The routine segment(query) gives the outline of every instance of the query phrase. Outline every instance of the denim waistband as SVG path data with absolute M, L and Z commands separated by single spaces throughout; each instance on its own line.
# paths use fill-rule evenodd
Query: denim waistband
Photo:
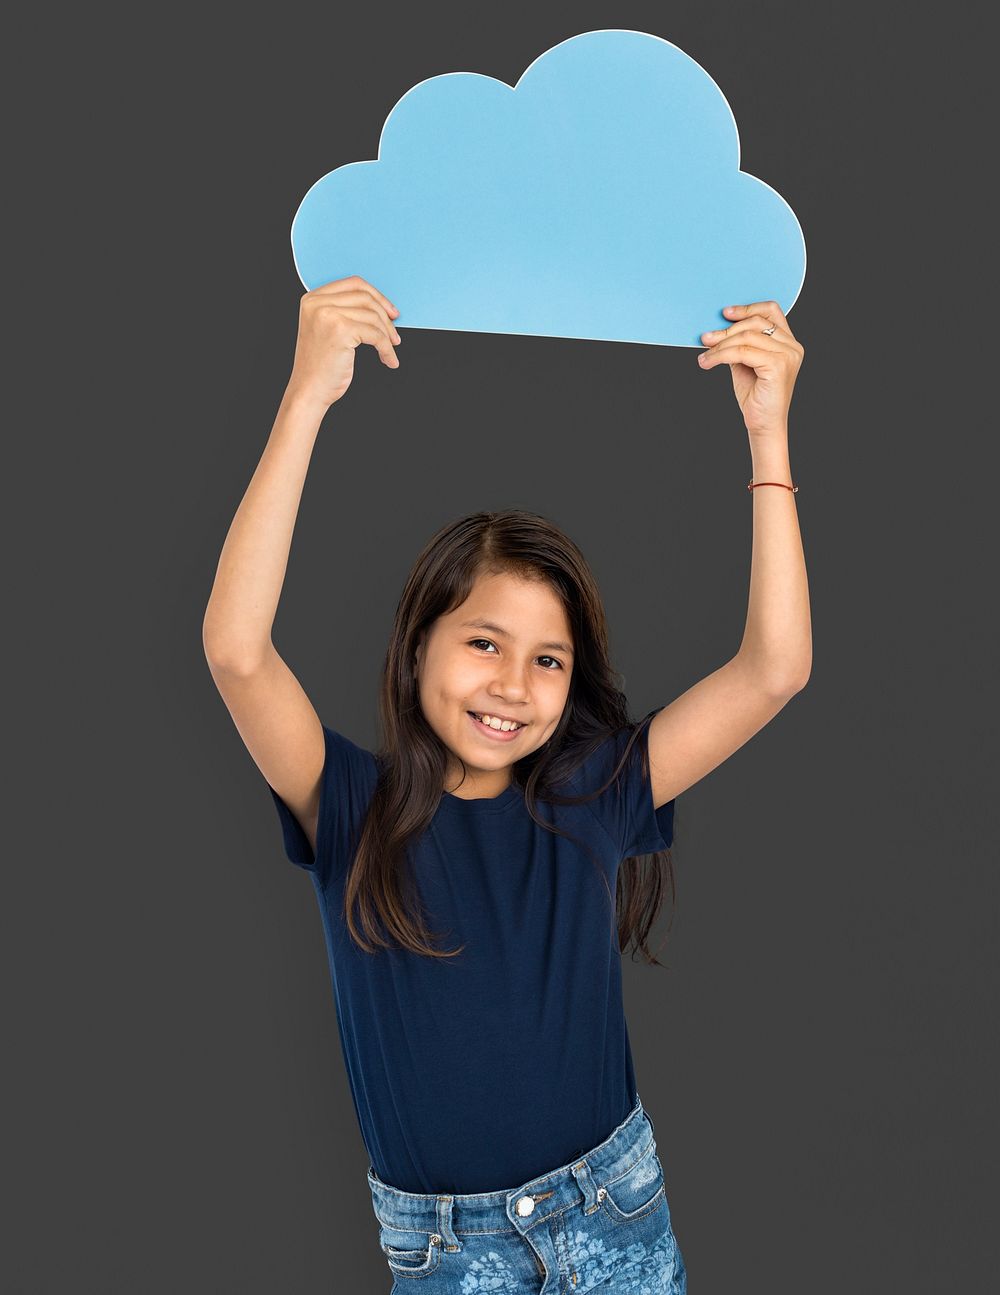
M 582 1201 L 587 1213 L 600 1205 L 598 1191 L 629 1171 L 639 1160 L 656 1149 L 652 1124 L 639 1099 L 627 1118 L 600 1144 L 566 1164 L 512 1188 L 483 1193 L 459 1194 L 426 1194 L 405 1192 L 380 1181 L 369 1164 L 367 1176 L 377 1220 L 386 1228 L 439 1233 L 446 1247 L 455 1241 L 455 1233 L 510 1233 L 513 1229 L 523 1234 L 554 1215 Z

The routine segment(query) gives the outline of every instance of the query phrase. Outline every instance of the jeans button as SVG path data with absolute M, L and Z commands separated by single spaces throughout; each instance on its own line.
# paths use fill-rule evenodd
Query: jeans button
M 518 1215 L 523 1217 L 531 1214 L 535 1207 L 535 1200 L 530 1196 L 524 1196 L 517 1201 L 515 1208 Z

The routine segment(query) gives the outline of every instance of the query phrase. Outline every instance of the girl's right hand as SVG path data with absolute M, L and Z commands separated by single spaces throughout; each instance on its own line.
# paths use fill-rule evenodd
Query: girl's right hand
M 393 345 L 402 341 L 391 320 L 401 313 L 389 300 L 358 275 L 323 285 L 304 294 L 301 299 L 297 342 L 292 372 L 288 385 L 289 391 L 328 408 L 345 394 L 353 378 L 355 349 L 363 342 L 373 344 L 386 367 L 398 368 L 399 364 Z

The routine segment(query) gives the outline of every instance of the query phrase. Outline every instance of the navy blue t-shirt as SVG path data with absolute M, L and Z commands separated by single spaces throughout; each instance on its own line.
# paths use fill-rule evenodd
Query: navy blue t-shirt
M 566 1163 L 605 1139 L 636 1105 L 636 1086 L 622 998 L 621 966 L 613 904 L 620 861 L 671 845 L 674 801 L 654 810 L 649 780 L 641 776 L 640 751 L 649 736 L 646 724 L 616 785 L 583 806 L 559 806 L 540 801 L 537 813 L 587 843 L 591 852 L 534 824 L 515 783 L 497 797 L 466 800 L 444 791 L 433 819 L 408 852 L 419 897 L 440 949 L 466 948 L 451 959 L 437 959 L 394 948 L 368 955 L 353 942 L 342 916 L 343 889 L 353 846 L 378 779 L 375 755 L 324 724 L 326 753 L 321 786 L 316 857 L 297 819 L 270 784 L 289 860 L 310 872 L 322 914 L 342 1049 L 361 1133 L 375 1174 L 389 1185 L 415 1193 L 472 1193 L 505 1189 Z M 594 791 L 608 779 L 630 735 L 624 728 L 603 741 L 559 792 L 571 795 Z

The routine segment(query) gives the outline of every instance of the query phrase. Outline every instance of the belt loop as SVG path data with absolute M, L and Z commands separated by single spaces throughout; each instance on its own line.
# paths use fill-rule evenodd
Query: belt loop
M 454 1198 L 450 1195 L 439 1195 L 437 1199 L 437 1229 L 443 1240 L 445 1249 L 452 1251 L 461 1250 L 461 1244 L 453 1231 L 451 1222 L 454 1204 Z
M 594 1212 L 599 1206 L 600 1199 L 598 1195 L 598 1190 L 585 1159 L 571 1166 L 571 1170 L 584 1197 L 584 1213 L 589 1214 Z

